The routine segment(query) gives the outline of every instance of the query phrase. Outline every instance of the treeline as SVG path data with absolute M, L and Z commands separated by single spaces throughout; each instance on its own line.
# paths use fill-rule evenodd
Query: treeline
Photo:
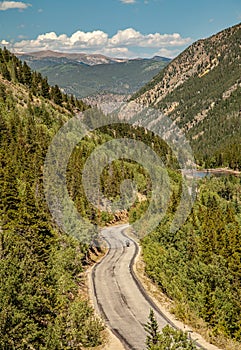
M 85 107 L 84 103 L 80 100 L 71 95 L 70 96 L 61 91 L 58 85 L 50 86 L 46 77 L 42 77 L 42 75 L 35 71 L 32 72 L 29 66 L 25 62 L 24 63 L 8 50 L 6 48 L 2 49 L 0 47 L 0 73 L 6 80 L 22 84 L 29 89 L 29 94 L 37 97 L 41 96 L 42 97 L 50 100 L 56 104 L 60 106 L 65 108 L 71 112 L 83 111 Z
M 88 260 L 88 247 L 61 232 L 58 227 L 54 225 L 45 201 L 43 187 L 43 168 L 46 152 L 53 136 L 58 130 L 71 116 L 65 108 L 60 108 L 46 99 L 39 88 L 36 92 L 37 98 L 30 99 L 29 90 L 33 92 L 36 87 L 32 81 L 36 78 L 36 74 L 31 72 L 7 51 L 2 50 L 0 69 L 5 74 L 0 86 L 0 195 L 1 199 L 0 212 L 1 216 L 0 231 L 0 349 L 4 350 L 19 349 L 40 349 L 44 350 L 69 349 L 82 349 L 100 344 L 102 340 L 101 333 L 103 326 L 95 316 L 92 308 L 87 301 L 83 288 L 83 277 L 84 266 Z M 14 84 L 13 72 L 17 75 L 18 83 Z M 40 79 L 38 84 L 42 86 L 45 80 Z M 12 83 L 6 82 L 7 77 Z
M 144 259 L 146 264 L 146 272 L 175 303 L 174 310 L 177 316 L 184 321 L 203 326 L 198 320 L 203 319 L 211 337 L 216 340 L 221 336 L 241 342 L 241 307 L 240 303 L 241 297 L 241 250 L 240 246 L 241 234 L 240 226 L 241 220 L 241 204 L 240 200 L 241 186 L 241 178 L 231 177 L 204 179 L 201 184 L 197 200 L 187 221 L 176 233 L 172 234 L 169 229 L 176 207 L 170 208 L 168 214 L 155 232 L 144 238 L 142 242 Z M 177 190 L 175 196 L 179 195 Z

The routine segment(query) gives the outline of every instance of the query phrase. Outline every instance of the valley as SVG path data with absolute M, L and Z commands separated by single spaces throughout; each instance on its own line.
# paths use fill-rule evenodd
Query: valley
M 150 59 L 124 59 L 110 58 L 102 55 L 68 54 L 49 51 L 43 51 L 38 53 L 18 54 L 19 58 L 24 61 L 34 70 L 40 72 L 43 76 L 47 76 L 50 84 L 59 85 L 66 93 L 74 95 L 79 98 L 98 95 L 103 93 L 108 94 L 126 95 L 134 93 L 146 83 L 164 67 L 170 62 L 170 59 L 156 56 Z
M 127 350 L 171 350 L 177 348 L 190 350 L 205 349 L 239 350 L 241 342 L 241 175 L 241 79 L 241 23 L 206 38 L 196 41 L 172 60 L 159 56 L 148 59 L 131 59 L 110 57 L 101 54 L 69 53 L 48 50 L 16 55 L 5 48 L 0 49 L 0 187 L 1 191 L 0 254 L 0 350 L 67 350 L 100 349 L 109 344 L 105 334 L 107 326 Z M 134 264 L 143 263 L 143 278 L 149 280 L 157 294 L 162 293 L 169 301 L 171 319 L 165 316 L 146 291 L 134 272 Z M 90 299 L 87 293 L 85 275 L 90 269 L 91 283 Z M 47 171 L 53 171 L 57 185 L 64 184 L 58 192 Z M 173 319 L 193 331 L 193 337 L 175 324 Z M 188 168 L 199 179 L 190 185 Z M 123 230 L 128 227 L 131 232 L 136 228 L 136 239 Z M 63 172 L 64 160 L 69 151 L 70 155 Z M 205 341 L 196 340 L 195 334 L 200 334 Z M 185 173 L 179 161 L 183 161 L 187 168 Z M 71 121 L 70 128 L 64 128 Z

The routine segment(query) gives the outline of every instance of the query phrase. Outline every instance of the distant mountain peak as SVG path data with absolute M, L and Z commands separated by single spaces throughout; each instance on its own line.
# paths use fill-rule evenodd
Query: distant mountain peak
M 32 60 L 36 60 L 48 58 L 57 59 L 66 59 L 80 63 L 86 64 L 91 66 L 96 65 L 104 64 L 123 63 L 131 61 L 140 61 L 144 58 L 122 58 L 112 57 L 106 56 L 102 54 L 77 53 L 61 52 L 50 50 L 43 50 L 39 51 L 24 53 L 17 53 L 16 55 L 24 59 L 24 57 L 29 58 Z M 155 57 L 148 59 L 147 57 L 146 60 L 152 60 L 157 61 L 168 62 L 170 59 L 158 56 L 154 56 Z
M 49 50 L 43 50 L 45 51 L 40 51 L 25 53 L 18 54 L 16 55 L 24 58 L 25 57 L 30 57 L 33 59 L 56 58 L 54 59 L 66 59 L 77 62 L 86 64 L 92 66 L 92 65 L 105 64 L 124 62 L 128 61 L 128 59 L 120 58 L 113 58 L 100 54 L 77 53 L 75 53 L 61 52 Z
M 168 58 L 162 56 L 156 55 L 152 57 L 153 60 L 160 61 L 167 61 L 165 62 L 172 61 L 170 60 L 172 59 Z

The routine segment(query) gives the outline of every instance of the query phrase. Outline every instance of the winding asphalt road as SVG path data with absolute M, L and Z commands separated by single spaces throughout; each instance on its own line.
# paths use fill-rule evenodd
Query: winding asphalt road
M 92 271 L 92 290 L 95 306 L 104 320 L 112 331 L 121 341 L 124 346 L 127 350 L 143 350 L 145 346 L 146 333 L 144 327 L 148 320 L 148 316 L 151 308 L 153 307 L 160 329 L 170 322 L 161 313 L 146 294 L 134 274 L 132 268 L 133 262 L 138 251 L 138 245 L 132 240 L 130 240 L 130 247 L 125 246 L 127 238 L 123 231 L 128 225 L 107 228 L 102 230 L 103 237 L 109 245 L 109 249 L 107 254 L 100 263 L 96 265 Z

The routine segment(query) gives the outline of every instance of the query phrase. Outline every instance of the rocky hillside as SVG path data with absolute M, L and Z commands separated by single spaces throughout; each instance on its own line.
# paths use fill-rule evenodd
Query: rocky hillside
M 241 138 L 241 63 L 241 23 L 206 39 L 199 40 L 189 47 L 175 59 L 170 64 L 132 97 L 143 105 L 156 107 L 178 123 L 181 128 L 185 131 L 191 141 L 196 156 L 199 163 L 208 166 L 229 166 L 235 168 L 241 168 L 240 150 Z

